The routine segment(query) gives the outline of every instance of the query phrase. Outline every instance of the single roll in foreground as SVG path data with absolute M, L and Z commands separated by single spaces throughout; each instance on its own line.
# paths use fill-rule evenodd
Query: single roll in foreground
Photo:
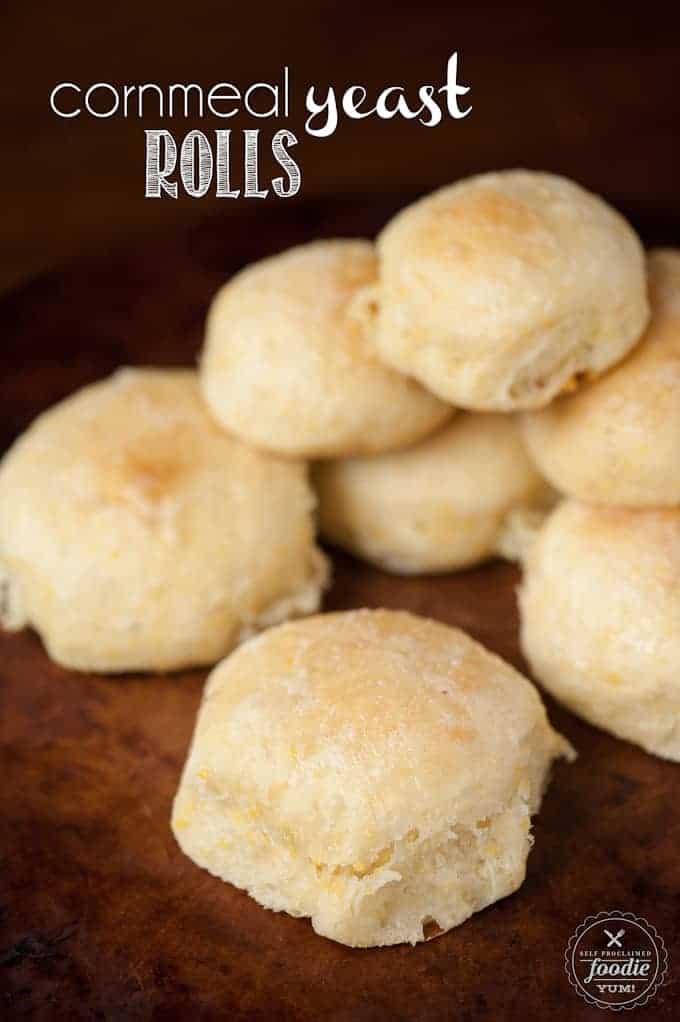
M 566 500 L 552 513 L 529 550 L 520 595 L 522 647 L 537 680 L 571 710 L 601 728 L 670 760 L 680 760 L 680 510 L 635 510 L 590 506 Z
M 44 414 L 18 439 L 0 464 L 0 618 L 8 629 L 32 624 L 41 635 L 53 660 L 72 668 L 105 672 L 173 669 L 216 662 L 241 638 L 259 627 L 318 609 L 327 569 L 313 541 L 313 499 L 303 465 L 253 451 L 218 428 L 201 404 L 196 374 L 187 370 L 126 370 L 81 391 Z
M 342 456 L 401 447 L 423 436 L 448 419 L 451 409 L 417 384 L 381 363 L 367 337 L 363 320 L 354 312 L 358 291 L 376 277 L 376 256 L 371 242 L 359 240 L 325 240 L 297 247 L 246 268 L 225 284 L 216 297 L 209 312 L 200 378 L 205 399 L 219 423 L 251 443 L 283 454 L 310 457 Z
M 248 642 L 216 668 L 208 681 L 189 756 L 174 804 L 172 827 L 181 847 L 200 867 L 246 890 L 265 907 L 311 918 L 316 932 L 353 947 L 415 942 L 449 929 L 521 885 L 531 844 L 530 815 L 538 810 L 552 759 L 570 752 L 568 744 L 551 729 L 537 690 L 511 667 L 458 630 L 401 612 L 363 610 L 315 617 L 276 628 Z
M 649 254 L 648 265 L 652 318 L 642 340 L 624 361 L 600 378 L 557 400 L 546 409 L 524 416 L 524 434 L 531 453 L 543 472 L 561 492 L 591 503 L 645 507 L 680 505 L 680 251 L 660 250 Z
M 599 198 L 566 179 L 549 174 L 518 170 L 480 175 L 439 190 L 400 212 L 379 235 L 380 281 L 372 296 L 377 304 L 376 345 L 386 362 L 414 377 L 445 400 L 469 409 L 506 411 L 543 407 L 581 375 L 596 375 L 621 359 L 639 339 L 648 319 L 644 255 L 639 240 L 624 218 Z
M 545 512 L 553 493 L 529 461 L 514 417 L 494 414 L 462 413 L 440 430 L 407 449 L 377 456 L 317 463 L 312 474 L 318 497 L 319 529 L 327 539 L 389 571 L 406 574 L 449 571 L 470 566 L 499 553 L 512 516 Z

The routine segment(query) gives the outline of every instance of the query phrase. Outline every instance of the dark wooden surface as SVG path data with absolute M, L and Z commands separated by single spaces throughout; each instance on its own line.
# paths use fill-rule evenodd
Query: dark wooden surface
M 73 674 L 50 663 L 33 633 L 0 636 L 0 928 L 0 1018 L 141 1020 L 206 1019 L 363 1022 L 367 1020 L 585 1020 L 599 1017 L 569 987 L 563 969 L 563 951 L 571 934 L 586 915 L 607 909 L 632 911 L 653 921 L 670 951 L 667 985 L 635 1018 L 671 1021 L 680 1015 L 678 972 L 680 968 L 680 769 L 590 728 L 549 702 L 551 718 L 580 751 L 574 766 L 559 765 L 537 822 L 526 882 L 521 890 L 429 945 L 365 951 L 349 950 L 315 935 L 308 922 L 266 912 L 241 892 L 212 878 L 180 854 L 169 828 L 170 807 L 189 740 L 206 672 L 113 679 Z M 44 406 L 121 363 L 191 363 L 198 349 L 205 304 L 218 281 L 243 262 L 319 232 L 348 233 L 377 226 L 380 210 L 345 207 L 287 218 L 284 213 L 219 223 L 145 244 L 34 282 L 0 304 L 3 365 L 0 389 L 0 444 L 4 447 Z M 500 564 L 445 578 L 394 579 L 338 554 L 328 609 L 362 605 L 403 607 L 461 626 L 519 667 L 514 569 Z

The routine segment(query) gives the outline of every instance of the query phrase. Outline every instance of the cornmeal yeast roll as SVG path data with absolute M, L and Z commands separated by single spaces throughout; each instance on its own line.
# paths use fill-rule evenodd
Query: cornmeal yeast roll
M 531 844 L 531 815 L 538 811 L 552 760 L 572 750 L 550 727 L 537 690 L 514 669 L 457 629 L 399 611 L 361 610 L 318 616 L 276 627 L 248 642 L 216 668 L 209 679 L 173 811 L 172 826 L 181 849 L 201 867 L 248 892 L 266 908 L 309 917 L 316 932 L 350 946 L 365 947 L 418 941 L 454 926 L 521 885 Z
M 563 177 L 526 170 L 510 170 L 467 178 L 430 194 L 398 213 L 378 235 L 379 283 L 364 291 L 365 316 L 373 322 L 373 333 L 378 352 L 393 368 L 414 377 L 442 399 L 471 410 L 500 411 L 540 408 L 584 377 L 597 376 L 625 356 L 641 336 L 649 315 L 643 250 L 637 236 L 625 219 L 603 200 Z
M 327 574 L 326 562 L 314 544 L 313 497 L 306 478 L 306 465 L 253 450 L 220 429 L 202 406 L 195 372 L 180 370 L 126 369 L 69 397 L 39 417 L 0 462 L 0 567 L 2 622 L 8 629 L 30 624 L 41 634 L 51 658 L 69 667 L 89 671 L 167 670 L 216 662 L 244 635 L 288 616 L 317 610 Z

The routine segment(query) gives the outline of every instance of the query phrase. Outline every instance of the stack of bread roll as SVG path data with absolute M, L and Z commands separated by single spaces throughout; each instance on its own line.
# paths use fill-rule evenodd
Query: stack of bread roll
M 520 594 L 522 645 L 537 679 L 563 703 L 587 720 L 658 755 L 680 761 L 680 251 L 660 250 L 649 253 L 647 263 L 651 317 L 644 335 L 626 358 L 606 373 L 539 411 L 524 414 L 522 428 L 530 453 L 540 470 L 565 497 L 526 551 L 524 581 Z
M 552 760 L 572 750 L 550 727 L 536 689 L 458 630 L 395 612 L 359 611 L 280 624 L 317 611 L 329 572 L 314 533 L 392 572 L 407 574 L 459 570 L 499 554 L 523 560 L 522 648 L 540 682 L 581 716 L 662 756 L 680 758 L 680 253 L 645 253 L 631 226 L 602 200 L 562 177 L 511 170 L 475 177 L 445 188 L 398 213 L 376 240 L 319 240 L 250 265 L 223 286 L 210 308 L 199 371 L 124 370 L 44 413 L 15 444 L 0 465 L 0 616 L 7 628 L 36 627 L 54 660 L 72 668 L 97 671 L 164 670 L 215 663 L 246 637 L 278 624 L 228 657 L 211 675 L 175 807 L 172 826 L 186 854 L 217 875 L 247 889 L 265 906 L 311 917 L 318 932 L 358 946 L 423 940 L 520 886 L 531 841 L 529 816 L 538 809 Z

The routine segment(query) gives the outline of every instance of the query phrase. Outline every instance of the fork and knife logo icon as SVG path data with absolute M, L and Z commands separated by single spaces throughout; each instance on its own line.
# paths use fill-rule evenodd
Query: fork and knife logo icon
M 621 948 L 622 946 L 620 939 L 625 933 L 625 929 L 619 929 L 615 935 L 610 931 L 608 929 L 604 929 L 604 933 L 609 939 L 607 946 L 609 948 L 614 946 Z

